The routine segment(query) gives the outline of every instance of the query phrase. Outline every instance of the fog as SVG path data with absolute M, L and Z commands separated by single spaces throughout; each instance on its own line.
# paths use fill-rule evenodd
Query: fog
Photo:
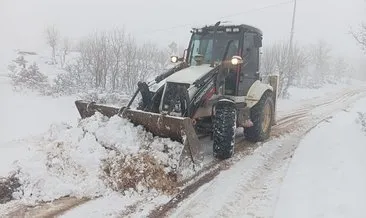
M 0 42 L 1 50 L 12 48 L 30 49 L 37 50 L 45 47 L 44 29 L 47 25 L 55 24 L 63 36 L 67 36 L 75 40 L 90 33 L 95 30 L 110 29 L 114 27 L 123 27 L 140 40 L 154 42 L 164 46 L 173 40 L 184 46 L 188 43 L 189 31 L 191 27 L 214 23 L 219 20 L 224 20 L 236 23 L 243 23 L 256 26 L 264 32 L 264 46 L 275 40 L 288 40 L 290 33 L 293 2 L 281 0 L 231 0 L 219 1 L 205 0 L 197 1 L 193 0 L 177 1 L 165 0 L 143 1 L 109 0 L 13 0 L 0 0 L 0 23 L 1 29 Z M 353 59 L 359 59 L 364 55 L 348 33 L 351 28 L 356 28 L 361 21 L 365 20 L 366 2 L 362 0 L 298 0 L 295 28 L 295 41 L 302 44 L 315 43 L 321 38 L 331 45 L 334 53 Z

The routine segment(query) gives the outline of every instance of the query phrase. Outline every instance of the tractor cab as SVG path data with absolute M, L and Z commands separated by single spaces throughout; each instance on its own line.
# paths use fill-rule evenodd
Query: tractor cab
M 259 49 L 262 45 L 262 32 L 258 29 L 254 27 L 246 25 L 233 25 L 229 26 L 208 26 L 201 28 L 191 30 L 192 34 L 186 55 L 185 60 L 190 66 L 209 65 L 212 67 L 225 61 L 231 61 L 233 57 L 235 58 L 240 57 L 243 61 L 243 63 L 231 68 L 229 73 L 225 80 L 224 91 L 224 95 L 241 96 L 245 96 L 253 83 L 259 79 Z

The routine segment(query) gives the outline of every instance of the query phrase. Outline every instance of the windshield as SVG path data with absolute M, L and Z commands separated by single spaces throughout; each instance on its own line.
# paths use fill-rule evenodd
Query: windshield
M 234 55 L 238 55 L 239 42 L 239 38 L 240 38 L 239 34 L 233 33 L 218 32 L 216 35 L 214 54 L 213 53 L 213 33 L 195 33 L 192 37 L 190 48 L 190 52 L 188 60 L 191 65 L 195 65 L 197 64 L 194 57 L 198 55 L 203 56 L 202 59 L 203 59 L 202 64 L 210 64 L 212 59 L 212 55 L 214 55 L 215 61 L 220 61 L 223 59 L 225 51 L 229 41 L 231 41 L 226 58 L 230 58 Z

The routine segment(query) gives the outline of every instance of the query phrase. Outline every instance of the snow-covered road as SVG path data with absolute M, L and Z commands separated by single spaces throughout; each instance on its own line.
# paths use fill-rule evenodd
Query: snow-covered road
M 274 216 L 280 218 L 289 218 L 296 217 L 300 218 L 319 217 L 327 217 L 331 218 L 344 217 L 360 218 L 366 216 L 365 208 L 366 202 L 366 126 L 362 126 L 362 122 L 366 123 L 366 116 L 361 119 L 359 112 L 366 114 L 366 99 L 362 99 L 355 104 L 351 110 L 344 111 L 339 113 L 332 119 L 319 125 L 304 138 L 296 151 L 282 185 Z
M 180 204 L 170 213 L 169 217 L 275 217 L 283 218 L 304 217 L 366 217 L 363 207 L 366 201 L 366 162 L 364 156 L 366 152 L 366 131 L 362 129 L 361 121 L 357 121 L 360 112 L 366 113 L 366 97 L 350 108 L 351 102 L 344 102 L 340 101 L 324 107 L 315 108 L 310 114 L 316 119 L 322 113 L 324 118 L 335 114 L 334 118 L 321 119 L 322 123 L 303 138 L 303 132 L 289 134 L 266 143 L 256 149 L 252 155 L 248 156 L 236 163 L 227 170 L 222 172 L 214 179 L 200 188 L 193 194 Z

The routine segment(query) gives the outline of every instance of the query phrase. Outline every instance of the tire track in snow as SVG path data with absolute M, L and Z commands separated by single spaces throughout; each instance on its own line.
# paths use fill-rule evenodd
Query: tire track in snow
M 277 146 L 273 152 L 269 151 L 274 148 L 272 146 L 268 147 L 264 156 L 267 158 L 257 167 L 255 162 L 247 165 L 247 169 L 241 161 L 245 161 L 253 157 L 253 152 L 243 160 L 238 161 L 238 156 L 243 156 L 239 153 L 246 150 L 241 148 L 233 158 L 223 162 L 230 165 L 240 166 L 241 168 L 237 171 L 242 173 L 238 182 L 230 180 L 224 180 L 239 188 L 240 192 L 230 192 L 231 194 L 227 196 L 228 200 L 221 205 L 222 215 L 229 216 L 242 215 L 243 208 L 247 208 L 247 215 L 250 217 L 257 212 L 257 209 L 250 210 L 251 207 L 256 208 L 253 202 L 264 201 L 259 198 L 264 196 L 257 193 L 266 193 L 270 182 L 265 182 L 271 179 L 270 175 L 278 171 L 278 174 L 284 174 L 287 166 L 286 161 L 290 159 L 296 148 L 299 138 L 321 122 L 328 119 L 328 115 L 338 110 L 342 110 L 345 106 L 365 95 L 364 93 L 365 89 L 348 91 L 327 101 L 308 106 L 299 110 L 291 115 L 279 119 L 273 129 L 272 139 L 281 136 L 287 131 L 296 131 L 296 133 L 286 141 L 282 142 L 281 146 Z M 200 190 L 203 194 L 192 198 L 193 200 L 185 205 L 184 199 L 174 200 L 174 204 L 164 205 L 152 212 L 150 217 L 161 217 L 167 215 L 181 203 L 181 212 L 178 208 L 173 215 L 188 217 L 194 216 L 193 211 L 200 211 L 200 208 L 204 208 L 207 200 L 212 199 L 216 196 L 220 196 L 216 201 L 222 201 L 223 197 L 223 193 L 228 193 L 227 189 L 223 192 L 219 192 L 215 194 L 208 194 L 204 191 Z M 209 186 L 205 186 L 204 190 L 214 189 L 212 182 Z M 218 181 L 220 176 L 226 172 L 221 172 L 219 176 L 205 182 L 207 183 L 214 179 Z M 245 148 L 246 142 L 239 146 L 235 146 Z M 275 201 L 274 195 L 268 197 Z M 169 211 L 164 213 L 159 213 L 159 211 Z M 213 208 L 220 207 L 214 204 Z M 240 210 L 240 214 L 234 214 Z M 223 183 L 222 186 L 224 186 L 228 183 Z M 243 167 L 247 170 L 243 172 Z M 216 184 L 216 188 L 221 186 Z M 314 113 L 317 117 L 313 117 Z M 258 143 L 255 147 L 259 147 Z M 171 207 L 167 209 L 163 207 Z M 264 146 L 266 143 L 260 145 Z M 204 215 L 207 216 L 206 212 Z
M 52 202 L 39 203 L 39 204 L 33 206 L 19 205 L 12 205 L 8 212 L 2 215 L 5 217 L 10 217 L 39 218 L 43 218 L 54 217 L 59 215 L 80 205 L 89 201 L 90 200 L 85 198 L 63 197 L 65 198 L 58 199 Z

